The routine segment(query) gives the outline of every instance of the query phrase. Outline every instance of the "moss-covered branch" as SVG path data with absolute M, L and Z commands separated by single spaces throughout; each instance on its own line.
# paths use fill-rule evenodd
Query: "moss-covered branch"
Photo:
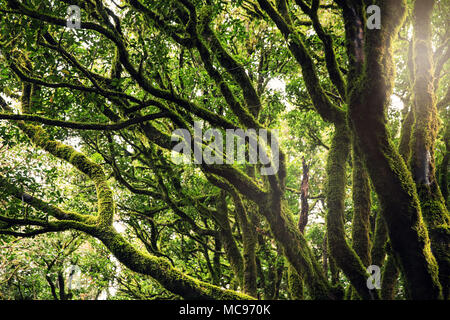
M 163 112 L 159 112 L 161 113 L 150 114 L 143 116 L 137 117 L 127 120 L 122 121 L 117 123 L 100 123 L 78 122 L 67 121 L 59 120 L 31 114 L 12 114 L 0 113 L 0 120 L 12 120 L 19 121 L 36 122 L 47 125 L 60 127 L 81 130 L 100 130 L 109 131 L 120 130 L 126 128 L 130 126 L 157 119 L 162 118 L 167 116 L 167 114 Z
M 261 101 L 252 83 L 243 66 L 236 61 L 225 49 L 210 26 L 210 21 L 212 13 L 212 7 L 205 7 L 200 14 L 199 20 L 200 26 L 200 32 L 203 39 L 209 46 L 222 67 L 227 71 L 240 87 L 242 90 L 243 96 L 248 109 L 255 118 L 257 118 L 261 107 Z
M 186 275 L 179 270 L 173 267 L 167 259 L 150 255 L 137 249 L 128 242 L 118 233 L 111 227 L 107 229 L 92 233 L 92 235 L 102 241 L 118 260 L 130 269 L 139 273 L 149 275 L 160 283 L 168 290 L 186 299 L 202 299 L 231 300 L 252 299 L 251 297 L 240 293 L 218 287 L 195 279 Z
M 441 297 L 441 288 L 438 278 L 438 266 L 431 251 L 427 228 L 424 223 L 414 181 L 403 160 L 394 147 L 387 131 L 386 124 L 385 111 L 389 103 L 393 82 L 392 43 L 397 34 L 403 20 L 406 5 L 404 0 L 392 0 L 392 1 L 380 3 L 383 22 L 383 28 L 365 33 L 365 60 L 363 73 L 359 79 L 350 84 L 351 92 L 349 99 L 349 120 L 355 133 L 356 140 L 364 155 L 364 161 L 380 201 L 384 218 L 386 222 L 393 251 L 405 276 L 407 290 L 410 297 L 417 299 L 436 299 Z
M 311 18 L 313 27 L 324 46 L 325 58 L 326 65 L 330 79 L 342 98 L 345 99 L 346 95 L 346 84 L 344 79 L 340 68 L 336 59 L 336 55 L 333 46 L 333 42 L 332 38 L 330 34 L 326 33 L 319 19 L 318 12 L 320 0 L 313 0 L 312 3 L 311 8 L 305 12 Z M 307 7 L 306 5 L 303 6 Z
M 140 100 L 132 96 L 126 94 L 122 92 L 107 90 L 100 87 L 89 87 L 82 85 L 78 84 L 74 84 L 70 82 L 50 82 L 34 77 L 25 74 L 23 70 L 14 63 L 11 60 L 9 64 L 11 69 L 16 73 L 21 80 L 38 85 L 51 88 L 66 88 L 83 92 L 96 93 L 108 98 L 115 97 L 121 97 L 140 104 L 141 102 Z
M 232 270 L 240 285 L 243 286 L 244 272 L 243 274 L 244 267 L 242 254 L 237 246 L 236 242 L 233 236 L 229 220 L 228 213 L 228 209 L 226 201 L 226 195 L 225 191 L 222 191 L 218 198 L 216 206 L 217 207 L 216 220 L 219 227 L 219 234 L 223 244 L 224 249 Z
M 283 18 L 270 3 L 268 0 L 257 0 L 261 7 L 269 16 L 277 26 L 287 42 L 288 47 L 293 56 L 302 68 L 302 73 L 306 87 L 310 96 L 314 106 L 323 119 L 335 123 L 343 123 L 345 118 L 345 113 L 331 102 L 325 92 L 321 84 L 312 59 L 301 39 L 299 35 L 293 30 L 292 26 L 288 25 Z
M 81 214 L 73 212 L 65 211 L 25 192 L 6 178 L 0 174 L 0 188 L 5 194 L 10 195 L 23 202 L 30 205 L 37 210 L 44 212 L 53 217 L 59 220 L 69 220 L 80 223 L 80 227 L 83 224 L 95 224 L 95 217 L 93 216 Z
M 371 196 L 370 195 L 371 191 L 369 177 L 362 161 L 362 155 L 356 144 L 352 143 L 353 150 L 352 183 L 353 214 L 352 231 L 352 246 L 356 253 L 360 258 L 365 267 L 368 267 L 371 263 L 371 257 L 370 250 L 371 248 L 370 233 Z
M 383 300 L 394 300 L 398 283 L 399 272 L 396 264 L 395 259 L 391 254 L 389 254 L 386 261 L 383 271 L 381 282 L 381 296 Z
M 347 277 L 361 298 L 369 300 L 373 297 L 377 297 L 377 293 L 368 289 L 366 283 L 368 276 L 362 260 L 347 242 L 345 235 L 344 223 L 345 205 L 346 171 L 346 165 L 350 151 L 351 142 L 350 133 L 346 125 L 336 127 L 329 153 L 327 161 L 327 175 L 328 179 L 327 190 L 327 197 L 328 212 L 326 221 L 328 240 L 331 255 Z
M 386 251 L 385 247 L 388 239 L 387 229 L 382 215 L 379 211 L 376 216 L 375 224 L 375 228 L 373 240 L 373 245 L 371 249 L 371 256 L 372 260 L 371 263 L 380 267 L 383 265 L 386 255 Z
M 269 223 L 271 231 L 274 237 L 283 249 L 284 254 L 289 262 L 298 274 L 301 274 L 305 284 L 308 288 L 308 291 L 314 299 L 337 299 L 338 295 L 329 284 L 321 267 L 314 257 L 304 236 L 299 232 L 298 227 L 294 222 L 291 214 L 284 204 L 276 201 L 265 203 L 259 202 L 260 213 L 266 218 Z
M 440 190 L 436 174 L 435 156 L 434 147 L 438 131 L 438 119 L 433 84 L 434 79 L 433 75 L 431 17 L 435 1 L 426 0 L 416 0 L 414 4 L 413 17 L 413 63 L 414 67 L 413 106 L 415 121 L 412 131 L 412 137 L 411 144 L 412 148 L 411 159 L 411 168 L 414 180 L 416 184 L 423 215 L 429 231 L 432 251 L 436 258 L 439 266 L 439 278 L 444 290 L 444 297 L 449 296 L 450 274 L 450 253 L 448 249 L 450 242 L 450 217 Z
M 48 152 L 54 156 L 63 160 L 71 164 L 76 168 L 88 176 L 94 183 L 96 187 L 98 202 L 98 219 L 99 224 L 104 226 L 111 225 L 114 213 L 114 204 L 112 192 L 106 179 L 106 177 L 102 168 L 83 154 L 77 151 L 72 147 L 61 143 L 51 139 L 47 133 L 41 127 L 23 122 L 18 122 L 18 125 L 21 129 L 30 139 L 34 144 Z

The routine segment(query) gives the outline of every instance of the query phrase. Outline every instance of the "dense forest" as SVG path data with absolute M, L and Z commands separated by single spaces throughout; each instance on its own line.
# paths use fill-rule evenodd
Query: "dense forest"
M 73 299 L 166 300 L 192 299 L 331 300 L 449 300 L 450 271 L 449 164 L 450 152 L 450 0 L 437 0 L 0 0 L 0 299 L 67 300 Z

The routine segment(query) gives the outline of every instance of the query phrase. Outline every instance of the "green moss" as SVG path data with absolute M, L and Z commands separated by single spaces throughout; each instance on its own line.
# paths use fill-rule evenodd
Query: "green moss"
M 370 299 L 372 298 L 366 284 L 366 281 L 369 275 L 367 274 L 363 263 L 360 258 L 347 242 L 345 235 L 344 224 L 346 177 L 346 165 L 350 150 L 350 132 L 345 124 L 340 126 L 336 126 L 327 160 L 327 179 L 326 197 L 328 208 L 328 212 L 326 221 L 328 240 L 331 255 L 347 277 L 360 296 L 364 299 Z
M 25 123 L 21 121 L 17 124 L 36 146 L 45 150 L 54 156 L 66 161 L 85 174 L 93 181 L 96 187 L 98 202 L 98 223 L 103 226 L 107 226 L 112 224 L 114 212 L 114 204 L 112 192 L 106 180 L 106 177 L 101 167 L 86 156 L 69 146 L 53 140 L 50 137 L 43 128 L 35 125 Z
M 237 246 L 232 234 L 231 228 L 228 217 L 228 210 L 224 191 L 222 191 L 216 203 L 217 203 L 216 219 L 218 223 L 219 227 L 219 233 L 222 240 L 226 256 L 234 273 L 237 285 L 243 287 L 243 278 L 244 280 L 243 271 L 243 258 L 241 253 Z
M 200 11 L 198 20 L 199 22 L 199 32 L 204 42 L 208 44 L 212 52 L 220 63 L 222 67 L 224 67 L 234 80 L 240 87 L 248 110 L 251 113 L 244 115 L 250 119 L 254 117 L 255 119 L 249 120 L 255 123 L 261 107 L 261 102 L 253 85 L 243 66 L 236 61 L 225 49 L 221 44 L 216 35 L 210 27 L 209 24 L 213 16 L 214 6 L 203 6 Z
M 272 197 L 269 197 L 266 202 L 259 203 L 259 209 L 261 214 L 267 219 L 272 233 L 274 237 L 283 249 L 284 254 L 291 265 L 297 273 L 302 275 L 305 280 L 305 284 L 308 288 L 309 294 L 315 299 L 335 299 L 334 295 L 321 267 L 313 255 L 306 240 L 299 230 L 292 217 L 292 215 L 284 201 L 281 201 L 278 194 L 272 194 Z
M 413 15 L 413 52 L 412 59 L 414 68 L 413 73 L 414 84 L 413 89 L 413 109 L 415 121 L 413 125 L 411 143 L 412 150 L 410 164 L 420 203 L 423 217 L 430 234 L 431 250 L 426 248 L 427 255 L 435 255 L 439 268 L 439 279 L 444 288 L 444 295 L 448 296 L 448 288 L 450 284 L 450 253 L 448 253 L 449 238 L 436 236 L 440 233 L 434 229 L 447 228 L 450 223 L 450 218 L 445 204 L 445 200 L 442 196 L 436 176 L 435 167 L 434 147 L 439 127 L 433 84 L 434 80 L 433 76 L 431 19 L 434 2 L 427 2 L 415 1 Z M 430 269 L 436 279 L 437 271 L 436 264 L 431 264 Z
M 238 292 L 223 289 L 219 287 L 198 280 L 186 275 L 179 270 L 173 267 L 166 258 L 152 256 L 145 252 L 136 249 L 111 227 L 90 233 L 94 236 L 101 240 L 120 262 L 132 270 L 139 273 L 148 275 L 155 279 L 168 290 L 186 299 L 205 299 L 230 300 L 253 299 L 249 296 Z
M 289 265 L 288 270 L 288 280 L 287 278 L 288 284 L 288 288 L 290 295 L 291 299 L 296 300 L 303 300 L 304 298 L 304 290 L 303 281 L 302 279 L 292 266 Z
M 397 286 L 398 282 L 399 271 L 396 265 L 395 260 L 392 255 L 388 255 L 388 257 L 383 270 L 381 286 L 381 296 L 383 300 L 394 300 Z
M 376 217 L 375 226 L 374 238 L 373 245 L 371 251 L 371 256 L 372 260 L 371 263 L 380 267 L 382 267 L 385 259 L 386 253 L 385 247 L 388 237 L 386 225 L 381 213 L 379 212 Z
M 370 184 L 368 174 L 362 162 L 361 153 L 355 142 L 353 145 L 353 155 L 352 178 L 352 196 L 354 209 L 353 211 L 352 234 L 353 248 L 362 261 L 365 267 L 369 266 L 371 263 L 370 247 L 371 249 L 370 234 L 370 215 L 371 211 Z
M 437 266 L 430 251 L 428 235 L 423 222 L 420 204 L 413 179 L 405 163 L 393 144 L 386 128 L 386 109 L 389 103 L 394 77 L 394 69 L 392 55 L 392 41 L 396 36 L 403 20 L 406 6 L 404 1 L 382 2 L 382 11 L 385 15 L 382 29 L 366 33 L 365 60 L 362 76 L 350 85 L 354 87 L 349 98 L 349 119 L 359 146 L 364 154 L 364 162 L 379 198 L 394 254 L 405 277 L 406 283 L 410 297 L 418 299 L 435 299 L 440 297 L 440 286 L 436 279 Z

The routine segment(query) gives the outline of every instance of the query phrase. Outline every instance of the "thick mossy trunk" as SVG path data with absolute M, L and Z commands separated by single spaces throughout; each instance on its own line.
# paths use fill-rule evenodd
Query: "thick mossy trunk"
M 329 247 L 332 256 L 358 293 L 363 299 L 372 299 L 372 295 L 376 297 L 376 292 L 371 293 L 366 284 L 368 276 L 363 263 L 356 253 L 347 242 L 345 235 L 344 221 L 345 207 L 346 173 L 346 166 L 350 151 L 351 144 L 349 131 L 346 125 L 342 125 L 336 126 L 328 156 L 327 163 L 327 169 L 328 183 L 326 193 L 328 212 L 326 221 Z
M 436 299 L 441 297 L 441 288 L 438 277 L 438 266 L 432 253 L 427 229 L 423 220 L 419 201 L 414 181 L 402 158 L 395 148 L 387 131 L 385 112 L 391 95 L 394 75 L 392 56 L 392 42 L 397 34 L 405 13 L 405 0 L 395 0 L 384 3 L 381 8 L 385 22 L 381 30 L 371 30 L 365 34 L 365 55 L 366 59 L 363 73 L 359 79 L 350 84 L 349 105 L 349 120 L 353 129 L 358 144 L 364 155 L 364 161 L 381 204 L 383 215 L 387 225 L 391 245 L 395 256 L 405 277 L 406 287 L 409 297 L 415 299 Z
M 407 98 L 403 101 L 404 107 L 402 111 L 403 115 L 403 119 L 402 124 L 398 149 L 400 154 L 403 158 L 408 165 L 411 155 L 411 140 L 412 130 L 414 123 L 414 111 L 412 110 L 411 103 L 412 98 L 411 97 L 412 94 L 409 94 Z M 409 86 L 411 90 L 414 83 L 414 77 L 413 54 L 413 43 L 414 42 L 410 41 L 408 49 L 408 56 L 407 67 L 409 78 Z
M 354 142 L 352 145 L 352 190 L 353 208 L 352 231 L 352 247 L 361 260 L 366 269 L 371 263 L 371 259 L 370 224 L 371 203 L 370 192 L 370 181 L 366 170 L 363 165 L 361 157 Z M 352 300 L 358 299 L 356 291 L 352 288 L 350 296 Z
M 235 203 L 236 209 L 236 213 L 239 224 L 241 228 L 242 234 L 243 245 L 244 277 L 244 292 L 254 297 L 258 296 L 257 295 L 257 281 L 256 258 L 256 250 L 257 240 L 255 230 L 248 219 L 247 212 L 244 207 Z M 250 204 L 250 210 L 254 210 L 253 204 Z
M 446 149 L 444 156 L 440 165 L 439 172 L 439 183 L 442 195 L 445 201 L 447 209 L 448 211 L 450 204 L 448 178 L 450 170 L 450 111 L 447 109 L 447 118 L 445 122 L 446 127 L 445 132 L 444 138 Z
M 450 241 L 450 218 L 445 205 L 445 201 L 440 191 L 435 171 L 435 163 L 434 146 L 438 130 L 437 111 L 433 83 L 433 63 L 431 20 L 432 12 L 435 1 L 429 0 L 416 0 L 413 12 L 413 63 L 414 67 L 413 108 L 415 119 L 412 133 L 411 168 L 416 185 L 423 215 L 429 231 L 432 251 L 439 265 L 439 278 L 444 290 L 444 296 L 447 297 L 450 284 L 450 252 L 448 248 Z
M 412 298 L 423 299 L 437 299 L 440 295 L 440 287 L 437 278 L 437 264 L 431 252 L 428 232 L 422 218 L 420 206 L 412 177 L 407 169 L 405 164 L 391 143 L 383 124 L 372 129 L 368 124 L 364 124 L 365 115 L 354 122 L 359 132 L 360 146 L 366 153 L 366 164 L 381 203 L 383 216 L 386 222 L 393 250 L 401 262 L 401 266 L 407 280 L 408 291 Z
M 331 281 L 332 285 L 337 287 L 341 286 L 340 287 L 343 294 L 344 291 L 340 282 L 340 271 L 333 257 L 331 255 L 328 260 L 329 260 L 329 265 L 331 276 Z M 330 252 L 329 248 L 328 249 Z
M 411 155 L 411 149 L 410 144 L 411 138 L 412 128 L 414 121 L 414 114 L 412 111 L 408 111 L 402 123 L 402 126 L 400 140 L 398 149 L 400 154 L 407 164 L 409 160 Z
M 302 158 L 302 167 L 303 171 L 301 185 L 301 210 L 299 216 L 299 223 L 298 221 L 299 230 L 303 235 L 304 231 L 304 230 L 308 222 L 309 206 L 308 202 L 309 180 L 309 167 L 306 162 L 304 158 Z

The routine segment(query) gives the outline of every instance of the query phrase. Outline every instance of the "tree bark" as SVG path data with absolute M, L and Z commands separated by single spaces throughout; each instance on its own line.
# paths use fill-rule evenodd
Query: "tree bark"
M 399 273 L 394 257 L 390 254 L 389 254 L 384 267 L 381 284 L 381 296 L 383 300 L 394 300 L 398 283 L 398 279 Z
M 429 231 L 432 252 L 436 258 L 439 268 L 439 279 L 444 291 L 444 297 L 448 297 L 450 282 L 450 252 L 449 248 L 450 240 L 450 217 L 446 208 L 444 199 L 441 193 L 435 171 L 435 156 L 434 147 L 438 130 L 438 124 L 437 111 L 433 83 L 434 82 L 431 19 L 435 0 L 416 0 L 414 4 L 413 17 L 413 63 L 414 67 L 413 106 L 415 121 L 413 126 L 411 146 L 412 146 L 411 167 L 421 205 L 422 213 Z
M 352 183 L 353 187 L 352 189 L 353 209 L 352 236 L 353 241 L 352 246 L 356 253 L 361 259 L 364 266 L 367 267 L 371 264 L 371 257 L 370 250 L 371 246 L 370 239 L 370 215 L 371 211 L 370 184 L 369 177 L 363 164 L 360 151 L 355 143 L 352 144 L 353 150 Z
M 361 298 L 369 300 L 377 296 L 376 292 L 371 293 L 366 284 L 368 275 L 361 259 L 347 242 L 345 235 L 344 221 L 345 207 L 346 171 L 346 166 L 351 146 L 349 131 L 346 125 L 342 125 L 336 126 L 328 156 L 327 163 L 327 174 L 328 178 L 327 195 L 328 212 L 326 221 L 329 247 L 331 255 L 361 297 Z
M 380 30 L 368 30 L 365 34 L 365 60 L 363 74 L 350 84 L 351 92 L 349 99 L 349 119 L 358 144 L 364 154 L 364 161 L 380 201 L 384 218 L 386 222 L 393 251 L 405 276 L 407 291 L 410 298 L 417 299 L 437 299 L 442 297 L 440 284 L 438 278 L 438 267 L 435 259 L 431 251 L 427 228 L 423 221 L 421 210 L 414 182 L 402 158 L 394 147 L 386 127 L 385 111 L 388 105 L 392 89 L 394 70 L 392 59 L 392 41 L 396 36 L 403 20 L 406 5 L 404 0 L 392 0 L 382 4 L 381 8 L 384 24 Z
M 299 218 L 299 224 L 298 222 L 300 232 L 303 234 L 306 226 L 308 222 L 308 217 L 309 209 L 308 200 L 309 178 L 309 167 L 306 162 L 303 156 L 302 159 L 302 165 L 303 171 L 300 192 L 301 190 L 301 210 Z

